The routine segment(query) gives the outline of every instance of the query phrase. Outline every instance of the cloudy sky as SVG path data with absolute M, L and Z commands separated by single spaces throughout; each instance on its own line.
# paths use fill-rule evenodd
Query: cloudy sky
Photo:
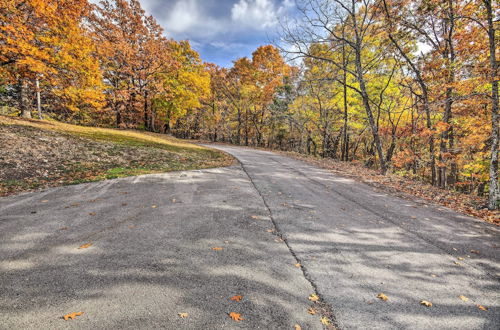
M 166 36 L 179 40 L 189 40 L 194 48 L 200 52 L 203 60 L 225 66 L 231 66 L 231 62 L 237 58 L 250 55 L 259 45 L 268 44 L 275 36 L 277 29 L 278 18 L 292 11 L 294 7 L 294 0 L 139 0 L 148 14 L 152 14 L 164 29 Z

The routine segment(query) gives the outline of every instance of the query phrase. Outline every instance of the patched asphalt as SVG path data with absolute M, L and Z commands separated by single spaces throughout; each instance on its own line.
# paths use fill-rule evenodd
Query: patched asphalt
M 342 329 L 497 329 L 500 323 L 499 256 L 500 241 L 498 228 L 480 221 L 422 201 L 397 198 L 355 181 L 277 154 L 245 148 L 216 145 L 235 156 L 242 164 L 224 168 L 150 175 L 56 188 L 0 199 L 0 329 L 154 329 L 294 329 L 296 323 L 304 329 L 321 329 L 320 314 L 310 315 L 306 310 L 312 305 L 307 296 L 316 291 L 333 314 L 335 325 Z M 85 312 L 74 320 L 64 321 L 62 315 L 74 312 Z M 244 320 L 236 323 L 229 316 L 231 312 L 240 313 Z M 244 296 L 241 303 L 229 300 L 235 294 Z M 375 297 L 381 292 L 390 297 L 387 302 Z M 433 307 L 421 306 L 420 300 L 432 301 Z M 488 307 L 487 311 L 479 310 L 476 303 Z M 85 243 L 91 243 L 90 248 L 78 249 Z M 186 318 L 179 317 L 178 313 L 189 313 Z M 460 294 L 468 298 L 467 302 L 460 300 Z

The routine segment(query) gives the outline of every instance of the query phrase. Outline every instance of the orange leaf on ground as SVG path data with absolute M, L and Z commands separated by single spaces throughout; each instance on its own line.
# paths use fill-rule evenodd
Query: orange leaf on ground
M 295 267 L 300 268 L 301 266 L 301 264 L 300 263 L 296 263 L 295 266 Z
M 387 301 L 389 298 L 383 293 L 379 293 L 377 296 L 377 298 L 382 299 L 380 300 Z
M 240 302 L 242 300 L 243 296 L 239 295 L 236 295 L 232 297 L 229 299 L 232 301 Z
M 302 329 L 300 325 L 296 324 L 295 323 L 294 329 L 297 330 L 301 330 Z
M 479 304 L 476 305 L 478 309 L 485 311 L 489 310 L 488 309 L 488 308 Z
M 221 247 L 212 247 L 212 250 L 217 251 L 223 250 L 223 248 Z
M 229 315 L 233 320 L 238 322 L 243 320 L 245 319 L 241 317 L 241 314 L 232 312 Z
M 319 300 L 319 297 L 315 294 L 314 293 L 309 296 L 309 300 L 315 302 Z
M 84 313 L 82 312 L 75 312 L 73 313 L 67 314 L 63 316 L 64 320 L 66 320 L 66 321 L 70 319 L 72 319 L 72 320 L 76 318 L 76 316 L 80 316 Z
M 88 248 L 93 245 L 91 244 L 93 243 L 87 243 L 82 245 L 77 249 L 83 249 Z
M 330 324 L 330 320 L 326 317 L 322 317 L 321 319 L 321 323 L 324 325 L 328 325 Z
M 434 305 L 430 302 L 425 300 L 422 300 L 420 303 L 420 304 L 425 306 L 427 307 L 431 307 Z
M 462 301 L 467 302 L 469 299 L 466 297 L 462 295 L 459 296 L 459 297 Z
M 180 318 L 184 318 L 188 317 L 188 313 L 178 313 L 178 314 Z
M 309 308 L 308 311 L 309 314 L 314 315 L 316 314 L 316 312 L 314 308 Z

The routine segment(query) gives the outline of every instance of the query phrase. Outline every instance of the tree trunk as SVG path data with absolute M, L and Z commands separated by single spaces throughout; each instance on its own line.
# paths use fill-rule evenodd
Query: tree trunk
M 368 119 L 372 133 L 377 154 L 379 161 L 381 173 L 385 175 L 387 170 L 386 164 L 382 148 L 382 146 L 376 123 L 372 112 L 364 78 L 361 60 L 361 48 L 359 44 L 356 48 L 356 71 L 361 92 L 361 94 L 364 106 Z
M 491 145 L 490 177 L 489 186 L 489 191 L 488 208 L 492 210 L 499 208 L 500 193 L 498 177 L 499 131 L 499 93 L 498 86 L 499 82 L 497 77 L 498 65 L 496 58 L 495 31 L 493 20 L 492 4 L 491 0 L 483 0 L 486 8 L 488 21 L 488 27 L 489 47 L 492 93 L 492 122 Z
M 25 118 L 32 118 L 30 104 L 28 96 L 28 83 L 26 79 L 24 78 L 20 78 L 18 83 L 19 93 L 19 99 L 20 117 Z
M 36 88 L 37 104 L 37 110 L 39 119 L 41 120 L 43 119 L 42 115 L 41 98 L 40 87 L 39 80 L 37 77 L 35 83 L 36 84 Z
M 149 131 L 151 130 L 150 127 L 149 117 L 148 110 L 148 93 L 146 90 L 144 93 L 144 103 L 143 107 L 144 115 L 144 128 Z

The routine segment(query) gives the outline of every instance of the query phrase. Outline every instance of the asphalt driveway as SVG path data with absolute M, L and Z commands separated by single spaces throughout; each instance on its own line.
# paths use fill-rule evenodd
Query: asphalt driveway
M 314 291 L 321 297 L 336 326 L 342 329 L 410 328 L 433 329 L 497 329 L 500 323 L 499 248 L 499 231 L 496 227 L 446 209 L 390 196 L 366 185 L 334 175 L 326 171 L 274 153 L 230 146 L 214 146 L 234 155 L 242 164 L 226 168 L 141 176 L 58 188 L 0 199 L 0 329 L 114 328 L 119 329 L 212 329 L 231 328 L 292 329 L 298 324 L 303 329 L 322 328 L 321 313 L 310 315 L 307 310 L 313 304 L 308 298 Z M 85 312 L 74 320 L 64 321 L 62 315 L 74 312 Z M 228 317 L 231 312 L 241 314 L 243 321 L 237 322 Z M 376 297 L 382 292 L 390 299 L 384 302 Z M 421 306 L 422 299 L 432 302 L 432 307 Z M 236 295 L 244 296 L 240 302 L 229 300 Z M 188 313 L 182 319 L 178 313 Z M 480 310 L 478 304 L 489 309 Z

